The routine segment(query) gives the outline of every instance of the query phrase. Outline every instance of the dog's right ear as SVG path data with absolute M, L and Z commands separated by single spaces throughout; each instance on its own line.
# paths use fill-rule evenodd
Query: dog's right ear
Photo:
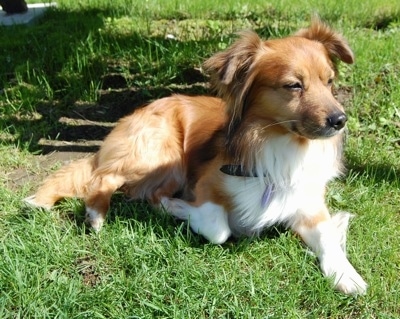
M 237 125 L 240 121 L 244 110 L 246 106 L 246 98 L 255 76 L 256 72 L 250 72 L 256 58 L 262 47 L 263 42 L 255 32 L 250 31 L 246 31 L 239 34 L 240 38 L 233 43 L 229 48 L 212 56 L 203 65 L 206 72 L 210 74 L 211 78 L 211 84 L 216 90 L 218 94 L 227 104 L 227 114 L 229 118 L 229 122 L 228 135 L 231 135 Z
M 352 51 L 344 37 L 332 30 L 329 26 L 324 23 L 316 16 L 312 19 L 311 27 L 299 30 L 295 35 L 319 42 L 323 44 L 327 50 L 332 60 L 338 59 L 348 64 L 352 64 L 354 61 L 354 55 Z

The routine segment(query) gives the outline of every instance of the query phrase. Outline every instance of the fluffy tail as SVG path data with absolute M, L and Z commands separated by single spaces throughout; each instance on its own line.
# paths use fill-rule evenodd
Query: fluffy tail
M 24 199 L 25 202 L 33 206 L 49 209 L 58 201 L 64 198 L 71 197 L 77 197 L 82 198 L 85 196 L 87 185 L 89 182 L 96 164 L 96 156 L 85 158 L 73 162 L 63 167 L 47 178 L 35 194 Z

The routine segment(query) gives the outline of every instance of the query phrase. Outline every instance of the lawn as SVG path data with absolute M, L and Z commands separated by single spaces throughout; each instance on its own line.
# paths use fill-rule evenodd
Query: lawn
M 0 261 L 0 318 L 396 318 L 400 317 L 400 5 L 398 0 L 336 1 L 317 1 L 169 0 L 88 0 L 84 1 L 58 0 L 58 5 L 32 26 L 0 27 Z M 117 193 L 113 198 L 111 210 L 103 229 L 98 235 L 84 226 L 84 203 L 75 199 L 63 201 L 51 212 L 25 207 L 20 199 L 32 194 L 42 179 L 68 159 L 85 156 L 96 149 L 118 119 L 143 104 L 173 93 L 210 94 L 206 77 L 201 71 L 201 63 L 212 54 L 227 47 L 235 38 L 236 31 L 252 29 L 265 38 L 285 36 L 307 25 L 315 12 L 347 38 L 356 55 L 355 65 L 341 65 L 337 94 L 349 114 L 347 142 L 345 150 L 347 174 L 329 185 L 328 204 L 332 212 L 343 210 L 353 212 L 348 239 L 348 258 L 370 286 L 367 295 L 358 297 L 345 296 L 331 289 L 331 283 L 321 275 L 316 258 L 309 253 L 294 234 L 281 228 L 267 230 L 260 238 L 231 240 L 223 245 L 213 245 L 191 232 L 186 225 L 141 202 L 130 202 Z

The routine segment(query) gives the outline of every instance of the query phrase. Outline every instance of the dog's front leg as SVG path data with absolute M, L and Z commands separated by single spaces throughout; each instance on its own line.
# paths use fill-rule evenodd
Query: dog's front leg
M 348 260 L 346 256 L 345 248 L 346 232 L 349 219 L 351 215 L 347 213 L 338 213 L 331 218 L 325 207 L 322 213 L 311 216 L 300 211 L 298 221 L 292 225 L 292 229 L 300 235 L 305 243 L 315 252 L 320 262 L 321 269 L 324 275 L 328 277 L 333 277 L 335 288 L 347 294 L 365 294 L 367 285 Z
M 204 203 L 199 206 L 194 206 L 187 202 L 180 199 L 163 197 L 161 200 L 162 207 L 170 214 L 182 220 L 188 221 L 189 225 L 194 232 L 200 234 L 212 243 L 221 244 L 225 242 L 231 235 L 231 231 L 228 222 L 228 216 L 222 206 L 209 202 Z

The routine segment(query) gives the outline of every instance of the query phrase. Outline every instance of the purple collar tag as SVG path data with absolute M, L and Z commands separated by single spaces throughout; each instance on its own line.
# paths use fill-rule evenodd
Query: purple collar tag
M 273 184 L 267 184 L 267 185 L 263 193 L 261 200 L 261 204 L 263 208 L 268 206 L 272 198 L 272 194 L 274 190 L 274 188 Z

